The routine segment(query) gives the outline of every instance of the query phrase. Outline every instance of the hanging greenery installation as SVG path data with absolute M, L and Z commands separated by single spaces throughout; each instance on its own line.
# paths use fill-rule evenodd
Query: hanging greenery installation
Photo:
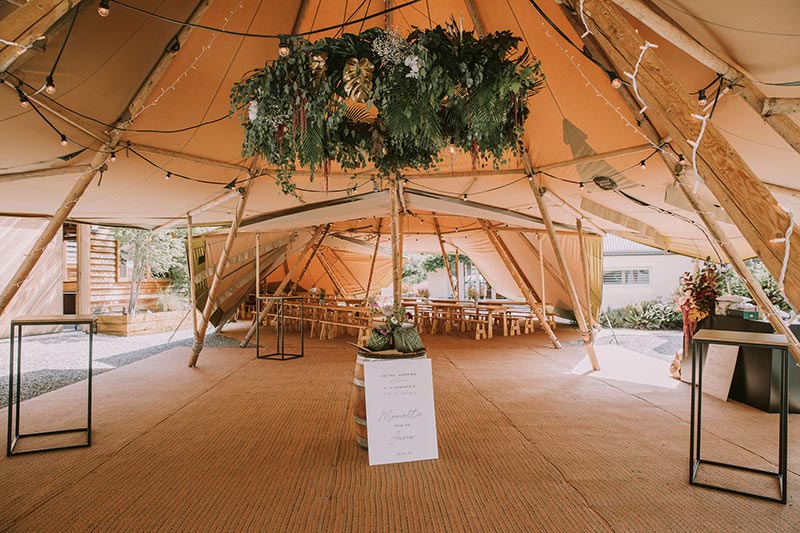
M 278 182 L 287 194 L 295 191 L 292 175 L 299 165 L 327 177 L 332 160 L 347 172 L 363 169 L 371 162 L 382 176 L 393 177 L 403 169 L 429 169 L 437 163 L 444 148 L 451 145 L 472 155 L 473 166 L 484 160 L 501 161 L 507 151 L 516 149 L 529 111 L 527 99 L 539 90 L 544 80 L 539 63 L 527 49 L 518 54 L 519 39 L 506 30 L 478 38 L 451 25 L 413 32 L 406 38 L 381 28 L 310 42 L 301 37 L 288 37 L 289 55 L 279 57 L 232 87 L 231 105 L 240 112 L 244 128 L 243 155 L 259 154 L 278 169 Z

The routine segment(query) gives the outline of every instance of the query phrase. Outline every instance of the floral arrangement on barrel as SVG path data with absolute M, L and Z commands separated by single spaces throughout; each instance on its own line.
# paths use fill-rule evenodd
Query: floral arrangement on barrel
M 696 264 L 693 272 L 685 272 L 681 278 L 677 303 L 683 318 L 684 344 L 684 355 L 688 354 L 689 346 L 698 322 L 704 318 L 714 313 L 718 292 L 720 273 L 715 264 L 711 263 L 710 258 L 706 258 L 702 265 Z
M 440 152 L 449 146 L 452 152 L 458 148 L 471 155 L 473 166 L 486 159 L 502 160 L 506 152 L 519 149 L 523 125 L 529 113 L 528 98 L 544 86 L 539 62 L 527 51 L 516 51 L 521 39 L 504 30 L 479 38 L 453 21 L 445 27 L 413 30 L 407 37 L 379 28 L 312 42 L 298 36 L 284 36 L 279 57 L 232 87 L 231 107 L 239 112 L 245 131 L 243 155 L 259 154 L 278 169 L 276 181 L 289 195 L 296 190 L 291 178 L 298 164 L 325 176 L 326 187 L 332 161 L 348 172 L 373 164 L 383 178 L 398 179 L 401 168 L 428 169 L 441 160 Z
M 425 349 L 414 323 L 412 314 L 401 305 L 385 304 L 381 306 L 376 303 L 373 306 L 373 314 L 377 308 L 385 318 L 383 325 L 373 329 L 366 347 L 371 351 L 380 351 L 392 349 L 404 353 L 417 352 Z

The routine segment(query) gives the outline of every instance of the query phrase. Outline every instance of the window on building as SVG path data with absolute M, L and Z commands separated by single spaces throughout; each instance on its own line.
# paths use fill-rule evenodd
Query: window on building
M 128 256 L 128 245 L 125 246 L 121 245 L 119 241 L 116 241 L 117 274 L 117 282 L 127 281 L 131 281 L 132 277 L 132 264 Z
M 603 285 L 648 285 L 651 283 L 650 278 L 650 268 L 636 268 L 634 269 L 617 269 L 604 271 L 603 276 Z

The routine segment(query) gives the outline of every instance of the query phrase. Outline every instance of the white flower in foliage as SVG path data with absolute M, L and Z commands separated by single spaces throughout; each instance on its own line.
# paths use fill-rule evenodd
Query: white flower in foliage
M 410 55 L 405 58 L 404 64 L 411 70 L 406 74 L 406 77 L 415 78 L 419 77 L 420 64 L 419 66 L 420 58 L 416 55 Z
M 250 122 L 254 122 L 258 117 L 258 103 L 255 99 L 249 102 L 248 115 Z

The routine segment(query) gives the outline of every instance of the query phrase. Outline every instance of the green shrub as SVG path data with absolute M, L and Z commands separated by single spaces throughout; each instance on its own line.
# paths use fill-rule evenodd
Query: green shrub
M 682 326 L 681 314 L 676 310 L 671 302 L 664 302 L 660 300 L 648 300 L 637 304 L 633 304 L 620 308 L 609 310 L 606 314 L 612 327 L 651 330 L 680 330 Z

